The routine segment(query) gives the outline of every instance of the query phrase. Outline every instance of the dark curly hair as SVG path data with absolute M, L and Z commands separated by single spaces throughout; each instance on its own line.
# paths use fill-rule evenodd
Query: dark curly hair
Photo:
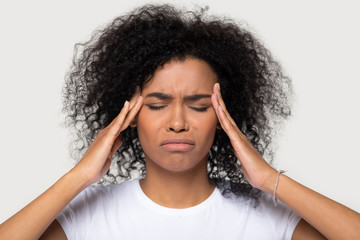
M 134 92 L 137 85 L 142 86 L 149 81 L 158 67 L 173 59 L 182 61 L 188 56 L 206 61 L 217 75 L 223 98 L 229 112 L 241 130 L 248 138 L 261 155 L 266 154 L 272 161 L 272 152 L 269 147 L 273 137 L 274 125 L 290 115 L 291 80 L 284 75 L 280 66 L 273 58 L 268 50 L 245 28 L 230 19 L 205 15 L 209 7 L 202 8 L 198 11 L 187 11 L 176 8 L 168 4 L 160 5 L 147 4 L 133 10 L 129 14 L 115 18 L 108 26 L 96 31 L 88 42 L 76 44 L 72 65 L 67 75 L 63 91 L 63 110 L 67 115 L 65 119 L 66 126 L 74 127 L 77 135 L 70 146 L 73 159 L 79 160 L 95 138 L 99 130 L 107 126 L 119 113 L 125 101 L 129 99 Z M 231 192 L 238 196 L 244 196 L 256 200 L 260 192 L 246 181 L 226 133 L 217 129 L 214 141 L 209 153 L 208 168 L 209 180 L 216 183 L 217 187 L 221 189 L 224 196 Z M 138 176 L 145 176 L 146 172 L 144 155 L 138 137 L 136 128 L 128 128 L 121 133 L 123 143 L 119 150 L 114 154 L 112 167 L 99 183 L 103 184 L 119 182 Z

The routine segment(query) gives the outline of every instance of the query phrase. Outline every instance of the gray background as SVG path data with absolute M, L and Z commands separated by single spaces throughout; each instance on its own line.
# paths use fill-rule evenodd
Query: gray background
M 285 126 L 278 140 L 278 149 L 276 159 L 276 167 L 287 170 L 287 175 L 307 186 L 360 212 L 359 169 L 360 165 L 359 160 L 360 111 L 359 76 L 360 36 L 359 29 L 360 17 L 356 1 L 240 1 L 236 0 L 206 1 L 194 1 L 185 1 L 181 6 L 209 5 L 209 13 L 224 15 L 247 22 L 251 30 L 263 41 L 293 80 L 296 97 L 293 116 Z M 72 167 L 73 163 L 69 156 L 67 148 L 69 140 L 68 131 L 60 126 L 64 116 L 61 112 L 61 90 L 65 73 L 70 63 L 75 42 L 86 41 L 94 29 L 108 22 L 116 16 L 127 12 L 136 6 L 149 1 L 98 1 L 91 0 L 72 1 L 0 1 L 0 76 L 1 82 L 0 93 L 1 125 L 0 152 L 0 187 L 1 191 L 0 220 L 1 223 L 43 192 Z

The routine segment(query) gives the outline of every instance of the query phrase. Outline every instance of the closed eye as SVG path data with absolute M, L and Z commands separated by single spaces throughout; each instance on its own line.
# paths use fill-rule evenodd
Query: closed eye
M 166 107 L 166 105 L 157 106 L 149 105 L 145 105 L 151 110 L 160 110 Z M 199 112 L 203 112 L 207 111 L 207 109 L 211 106 L 205 107 L 200 107 L 202 108 L 194 107 L 189 106 L 189 108 L 193 109 L 194 110 Z
M 198 108 L 194 107 L 189 107 L 192 109 L 199 112 L 203 112 L 207 111 L 207 110 L 209 107 Z
M 161 106 L 157 106 L 147 105 L 150 110 L 160 110 L 164 108 L 165 106 L 166 105 Z

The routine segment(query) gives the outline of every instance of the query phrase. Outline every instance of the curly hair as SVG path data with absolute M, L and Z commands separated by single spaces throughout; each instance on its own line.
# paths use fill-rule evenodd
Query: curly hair
M 63 110 L 66 114 L 65 123 L 68 127 L 73 127 L 76 131 L 76 136 L 71 145 L 71 155 L 77 162 L 95 138 L 99 130 L 107 126 L 119 113 L 125 101 L 129 99 L 138 85 L 142 86 L 150 80 L 157 68 L 174 59 L 182 61 L 188 56 L 206 61 L 217 75 L 224 101 L 230 114 L 240 129 L 248 138 L 261 155 L 267 154 L 271 162 L 273 153 L 268 144 L 272 142 L 275 124 L 288 117 L 291 113 L 290 98 L 292 89 L 290 80 L 284 73 L 278 62 L 274 60 L 270 53 L 254 35 L 232 19 L 207 15 L 208 6 L 197 11 L 184 11 L 168 4 L 159 5 L 147 4 L 135 9 L 126 15 L 115 18 L 109 25 L 95 31 L 89 41 L 76 44 L 72 64 L 66 77 L 63 92 Z M 240 168 L 240 164 L 234 153 L 229 139 L 224 131 L 216 130 L 215 139 L 209 152 L 208 165 L 208 179 L 215 183 L 226 197 L 229 193 L 257 200 L 260 191 L 252 187 L 246 180 Z M 119 150 L 114 154 L 112 167 L 99 183 L 103 184 L 121 182 L 136 175 L 144 177 L 146 173 L 144 153 L 140 144 L 136 128 L 128 128 L 121 133 L 122 144 Z

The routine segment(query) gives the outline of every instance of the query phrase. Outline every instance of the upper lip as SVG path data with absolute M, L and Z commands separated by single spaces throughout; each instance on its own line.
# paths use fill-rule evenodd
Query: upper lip
M 187 144 L 194 145 L 194 142 L 190 140 L 186 139 L 174 138 L 170 139 L 168 139 L 163 141 L 160 145 L 171 144 Z

